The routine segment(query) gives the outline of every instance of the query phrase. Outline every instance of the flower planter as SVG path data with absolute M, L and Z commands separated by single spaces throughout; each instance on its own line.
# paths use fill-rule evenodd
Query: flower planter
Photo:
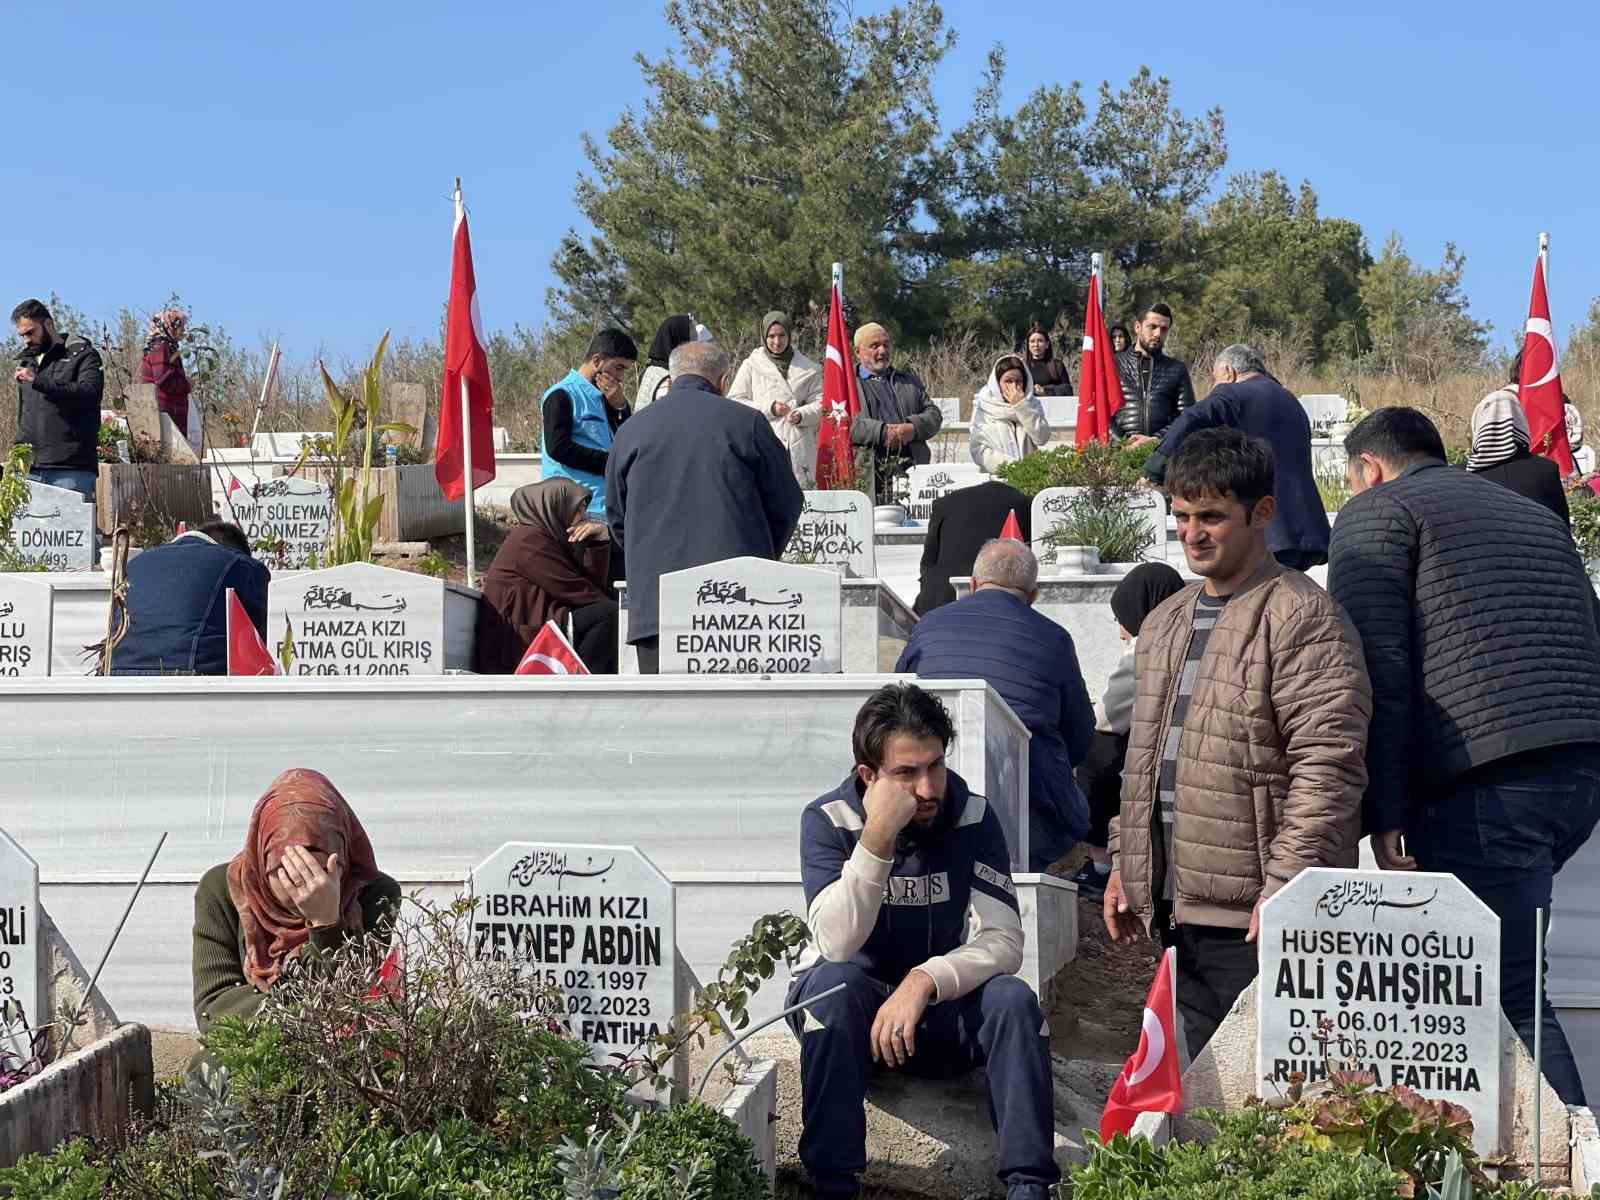
M 12 1166 L 27 1153 L 43 1153 L 74 1136 L 85 1136 L 104 1144 L 115 1144 L 127 1130 L 134 1114 L 149 1116 L 154 1108 L 154 1078 L 150 1032 L 144 1025 L 127 1024 L 91 1045 L 48 1066 L 40 1074 L 0 1095 L 0 1167 Z
M 374 536 L 377 542 L 417 541 L 450 536 L 465 532 L 463 503 L 447 501 L 439 489 L 432 465 L 424 463 L 389 467 L 373 467 L 371 494 L 384 496 L 384 505 Z M 307 465 L 300 473 L 302 477 L 332 484 L 335 472 L 330 468 Z M 359 473 L 360 468 L 345 468 L 346 477 Z
M 874 528 L 896 529 L 904 526 L 906 515 L 906 507 L 896 504 L 874 506 Z
M 153 509 L 165 522 L 197 525 L 211 518 L 213 509 L 209 468 L 203 465 L 137 463 L 100 463 L 96 491 L 96 523 L 100 534 L 109 535 L 120 525 L 135 522 L 146 508 Z
M 1054 574 L 1065 575 L 1085 575 L 1101 573 L 1102 569 L 1099 557 L 1099 548 L 1094 546 L 1063 546 L 1054 546 Z

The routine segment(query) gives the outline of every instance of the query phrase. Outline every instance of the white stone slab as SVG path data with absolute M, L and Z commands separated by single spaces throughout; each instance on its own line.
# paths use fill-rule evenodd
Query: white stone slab
M 442 674 L 445 666 L 444 583 L 440 579 L 357 562 L 271 581 L 269 588 L 268 640 L 276 657 L 281 657 L 286 621 L 294 640 L 293 675 L 335 676 L 340 675 L 377 676 Z
M 1087 488 L 1074 487 L 1070 488 L 1047 488 L 1035 495 L 1032 506 L 1033 547 L 1042 567 L 1047 570 L 1057 562 L 1053 547 L 1047 544 L 1047 539 L 1056 526 L 1067 518 L 1072 503 L 1087 492 Z M 1167 514 L 1165 504 L 1159 493 L 1153 490 L 1142 490 L 1135 495 L 1129 506 L 1144 515 L 1147 528 L 1155 541 L 1142 554 L 1142 561 L 1163 562 L 1167 560 Z
M 843 669 L 842 644 L 841 582 L 838 572 L 746 556 L 663 575 L 660 579 L 660 671 L 664 674 L 836 674 Z
M 37 863 L 9 834 L 0 829 L 0 1003 L 16 1002 L 22 1009 L 8 1021 L 0 1020 L 0 1048 L 24 1058 L 29 1055 L 29 1033 L 52 1020 L 49 1013 L 42 1011 L 40 977 L 39 873 Z
M 1298 397 L 1299 401 L 1313 427 L 1345 422 L 1348 408 L 1346 400 L 1342 395 L 1332 394 L 1309 394 Z
M 1068 396 L 1045 395 L 1038 397 L 1041 403 L 1049 423 L 1052 427 L 1065 426 L 1075 429 L 1078 410 L 1078 397 L 1074 395 Z
M 50 674 L 52 601 L 50 586 L 15 574 L 2 574 L 0 578 L 0 677 L 43 676 Z
M 845 567 L 848 575 L 857 578 L 872 578 L 876 575 L 872 500 L 860 491 L 805 491 L 801 517 L 786 552 L 811 565 Z
M 608 1066 L 669 1026 L 677 996 L 676 908 L 673 884 L 634 846 L 508 842 L 470 873 L 466 885 L 477 900 L 470 935 L 476 956 L 519 962 L 559 993 L 559 1009 L 548 1014 L 565 1020 L 576 1037 L 590 1044 L 592 1061 Z
M 933 502 L 948 493 L 985 482 L 989 477 L 976 463 L 959 462 L 912 466 L 909 471 L 910 495 L 908 514 L 912 519 L 925 521 L 930 518 Z
M 1426 1097 L 1459 1103 L 1473 1115 L 1475 1149 L 1492 1155 L 1499 1146 L 1501 1105 L 1500 920 L 1453 875 L 1438 873 L 1380 873 L 1314 868 L 1302 872 L 1262 907 L 1261 920 L 1257 1055 L 1258 1095 L 1275 1096 L 1296 1070 L 1312 1081 L 1325 1077 L 1323 1054 L 1313 1038 L 1322 1019 L 1334 1022 L 1328 1056 L 1336 1067 L 1348 1060 L 1377 1074 L 1379 1086 L 1407 1085 Z
M 329 484 L 289 476 L 280 476 L 237 487 L 225 496 L 223 516 L 240 526 L 261 560 L 274 570 L 305 568 L 323 553 L 331 529 L 332 497 Z
M 90 570 L 95 561 L 95 507 L 76 492 L 29 480 L 30 497 L 27 508 L 13 518 L 12 541 L 23 558 L 32 563 L 42 563 L 52 570 Z
M 327 432 L 307 431 L 269 432 L 256 434 L 252 440 L 251 449 L 259 459 L 269 460 L 279 458 L 292 461 L 298 456 L 305 442 L 310 439 L 330 436 Z
M 961 422 L 960 409 L 961 405 L 960 396 L 930 397 L 930 403 L 940 410 L 942 416 L 941 429 L 951 428 Z

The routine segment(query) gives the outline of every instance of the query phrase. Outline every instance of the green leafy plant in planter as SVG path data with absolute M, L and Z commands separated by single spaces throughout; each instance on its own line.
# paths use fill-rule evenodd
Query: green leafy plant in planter
M 1600 496 L 1584 485 L 1568 493 L 1568 503 L 1573 536 L 1581 557 L 1588 563 L 1600 558 Z
M 1105 488 L 1115 486 L 1132 487 L 1138 483 L 1148 462 L 1157 445 L 1153 443 L 1135 447 L 1123 442 L 1103 443 L 1091 442 L 1080 449 L 1068 446 L 1038 451 L 1001 467 L 994 475 L 1030 497 L 1048 488 L 1067 487 Z
M 1067 515 L 1058 521 L 1043 541 L 1050 546 L 1092 546 L 1097 548 L 1102 563 L 1136 563 L 1155 541 L 1144 514 L 1129 507 L 1138 494 L 1133 488 L 1116 486 L 1095 489 L 1073 498 L 1068 503 Z
M 1327 466 L 1319 466 L 1314 472 L 1314 480 L 1325 512 L 1338 512 L 1351 497 L 1348 479 L 1343 469 Z

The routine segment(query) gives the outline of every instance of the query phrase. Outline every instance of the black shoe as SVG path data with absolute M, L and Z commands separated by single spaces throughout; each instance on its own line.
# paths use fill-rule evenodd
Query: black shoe
M 1068 880 L 1077 886 L 1081 898 L 1096 901 L 1103 899 L 1110 873 L 1099 873 L 1092 859 L 1084 861 L 1079 870 Z

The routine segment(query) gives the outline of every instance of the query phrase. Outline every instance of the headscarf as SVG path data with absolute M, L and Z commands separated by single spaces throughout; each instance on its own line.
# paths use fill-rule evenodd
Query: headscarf
M 1566 401 L 1564 396 L 1564 418 L 1570 451 L 1575 452 L 1583 448 L 1583 421 L 1578 409 L 1570 401 Z
M 1471 420 L 1470 454 L 1466 466 L 1469 471 L 1482 471 L 1500 464 L 1528 451 L 1530 443 L 1529 426 L 1518 397 L 1507 389 L 1499 389 L 1484 397 L 1475 408 Z
M 146 336 L 151 340 L 161 336 L 178 342 L 186 331 L 188 316 L 181 309 L 169 308 L 151 314 Z
M 768 359 L 786 380 L 794 355 L 793 339 L 788 316 L 783 312 L 775 310 L 766 314 L 761 327 L 762 349 Z M 780 325 L 790 337 L 784 351 L 778 355 L 766 349 L 765 342 L 767 335 L 774 324 Z
M 1125 576 L 1114 589 L 1110 603 L 1118 623 L 1132 636 L 1137 636 L 1145 618 L 1164 601 L 1185 587 L 1183 579 L 1175 569 L 1164 563 L 1145 563 L 1136 567 Z
M 510 508 L 516 522 L 521 525 L 538 527 L 559 543 L 565 543 L 575 514 L 585 513 L 592 499 L 592 492 L 572 480 L 558 477 L 522 486 L 513 492 L 510 499 Z
M 258 801 L 252 813 L 243 849 L 229 863 L 227 874 L 228 893 L 238 913 L 244 945 L 244 975 L 258 991 L 267 992 L 280 976 L 284 962 L 295 955 L 310 938 L 310 928 L 298 912 L 277 902 L 267 881 L 289 845 L 301 844 L 322 856 L 337 854 L 343 871 L 340 900 L 340 928 L 356 933 L 364 929 L 359 899 L 360 891 L 378 877 L 378 870 L 369 838 L 348 803 L 326 777 L 312 769 L 289 769 L 276 778 Z
M 996 360 L 989 381 L 975 396 L 975 404 L 981 408 L 985 417 L 992 420 L 1020 424 L 1022 407 L 1033 401 L 1034 379 L 1025 351 L 1019 354 L 1006 354 Z M 1007 371 L 1018 368 L 1022 370 L 1024 377 L 1024 398 L 1021 404 L 1013 404 L 1005 399 L 1000 383 L 1002 375 Z
M 664 369 L 668 368 L 668 361 L 672 349 L 696 339 L 696 327 L 691 317 L 686 314 L 678 314 L 669 317 L 660 324 L 650 344 L 648 351 L 649 362 Z

